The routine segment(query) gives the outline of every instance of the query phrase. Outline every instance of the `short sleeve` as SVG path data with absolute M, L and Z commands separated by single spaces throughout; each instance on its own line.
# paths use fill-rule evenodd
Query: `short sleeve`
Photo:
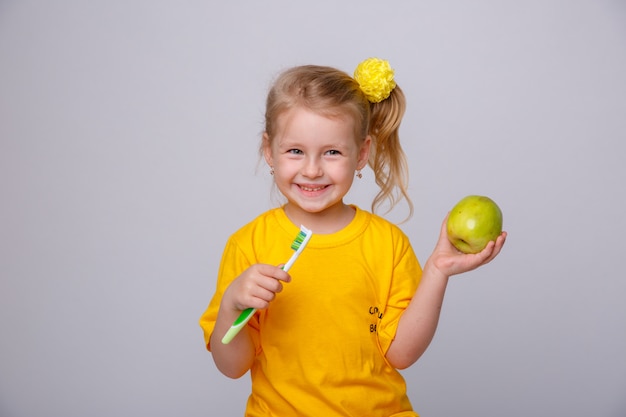
M 231 237 L 227 243 L 223 252 L 220 264 L 215 292 L 207 308 L 200 318 L 199 323 L 203 331 L 204 335 L 205 346 L 210 350 L 210 338 L 215 326 L 219 309 L 223 294 L 233 280 L 255 262 L 247 257 L 235 240 Z M 258 317 L 254 316 L 248 323 L 253 329 L 258 329 Z M 258 341 L 258 336 L 253 338 Z
M 395 337 L 395 336 L 401 316 L 408 306 L 416 291 L 420 281 L 422 273 L 421 267 L 407 237 L 402 234 L 402 238 L 395 246 L 396 255 L 388 291 L 385 310 L 383 315 L 378 324 L 378 337 L 381 351 L 385 355 Z

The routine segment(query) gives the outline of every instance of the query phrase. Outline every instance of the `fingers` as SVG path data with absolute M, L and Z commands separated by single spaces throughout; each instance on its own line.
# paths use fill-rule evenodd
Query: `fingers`
M 479 265 L 483 265 L 488 263 L 496 257 L 500 252 L 506 240 L 507 232 L 503 231 L 498 238 L 494 241 L 489 242 L 487 246 L 478 254 L 483 259 Z
M 506 240 L 507 234 L 507 232 L 503 231 L 498 237 L 494 243 L 491 257 L 493 258 L 499 254 Z
M 239 311 L 249 307 L 260 309 L 268 308 L 270 302 L 274 300 L 277 294 L 283 290 L 283 284 L 291 280 L 290 275 L 279 267 L 265 264 L 257 264 L 252 266 L 245 271 L 233 282 L 229 288 L 234 305 Z
M 257 272 L 264 276 L 265 276 L 281 281 L 285 282 L 289 282 L 291 279 L 290 275 L 282 269 L 282 265 L 276 266 L 265 264 L 257 264 L 251 268 L 257 267 Z
M 275 299 L 276 295 L 279 291 L 273 291 L 262 288 L 258 286 L 251 295 L 250 302 L 250 306 L 259 309 L 264 309 L 268 307 L 270 303 Z

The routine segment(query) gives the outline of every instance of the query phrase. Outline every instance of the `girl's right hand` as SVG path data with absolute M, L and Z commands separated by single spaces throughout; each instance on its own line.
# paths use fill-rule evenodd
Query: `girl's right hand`
M 284 283 L 290 282 L 291 278 L 289 274 L 277 266 L 266 264 L 256 264 L 251 266 L 247 269 L 233 281 L 225 291 L 222 301 L 223 306 L 234 310 L 241 311 L 248 308 L 263 309 L 267 308 L 270 302 L 275 298 L 276 294 L 282 291 Z

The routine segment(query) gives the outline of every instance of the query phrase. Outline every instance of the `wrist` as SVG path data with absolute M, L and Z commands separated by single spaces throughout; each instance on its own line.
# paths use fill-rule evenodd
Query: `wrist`
M 231 323 L 240 315 L 244 308 L 239 308 L 235 299 L 233 298 L 228 290 L 226 290 L 221 300 L 218 314 L 218 318 L 222 318 Z
M 449 275 L 445 273 L 442 269 L 431 257 L 427 261 L 424 266 L 423 272 L 423 276 L 430 277 L 438 280 L 447 282 L 449 279 Z

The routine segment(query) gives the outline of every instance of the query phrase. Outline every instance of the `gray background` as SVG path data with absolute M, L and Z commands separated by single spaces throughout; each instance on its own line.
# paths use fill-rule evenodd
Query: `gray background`
M 423 263 L 429 255 L 445 212 L 465 194 L 487 194 L 501 204 L 510 238 L 500 257 L 487 267 L 451 280 L 438 333 L 427 353 L 405 373 L 414 407 L 424 416 L 626 416 L 626 279 L 624 275 L 626 90 L 626 4 L 620 0 L 470 1 L 273 1 L 263 2 L 169 1 L 0 1 L 0 413 L 1 417 L 156 416 L 241 416 L 249 387 L 248 376 L 234 382 L 219 374 L 204 348 L 197 320 L 211 297 L 223 244 L 233 231 L 273 204 L 270 175 L 257 158 L 265 94 L 270 81 L 282 68 L 307 63 L 332 65 L 351 72 L 361 59 L 373 56 L 389 59 L 410 102 L 401 132 L 410 163 L 415 216 L 403 226 Z M 375 191 L 369 170 L 351 191 L 350 200 L 366 208 Z M 402 206 L 388 217 L 395 222 L 407 214 Z

